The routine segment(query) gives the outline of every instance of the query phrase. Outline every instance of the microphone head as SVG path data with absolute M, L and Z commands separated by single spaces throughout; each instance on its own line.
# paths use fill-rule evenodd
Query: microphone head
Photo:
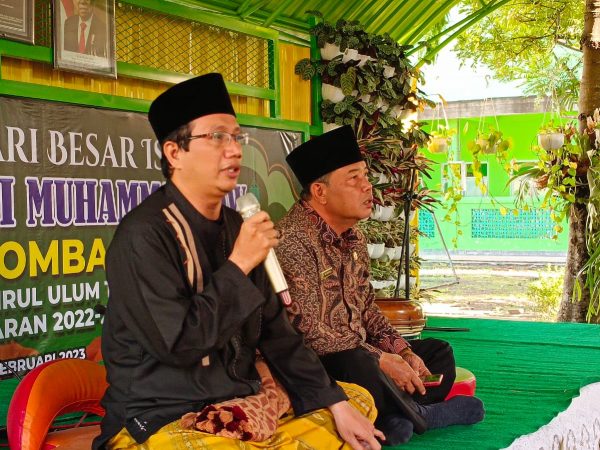
M 236 208 L 239 213 L 245 218 L 250 217 L 260 211 L 260 204 L 258 200 L 254 194 L 249 192 L 239 197 L 236 201 Z

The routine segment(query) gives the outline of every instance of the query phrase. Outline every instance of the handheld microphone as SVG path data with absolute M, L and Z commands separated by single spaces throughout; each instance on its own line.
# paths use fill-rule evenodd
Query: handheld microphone
M 264 265 L 274 291 L 278 295 L 285 306 L 291 305 L 292 301 L 288 290 L 288 286 L 283 273 L 273 249 L 271 249 L 264 261 Z M 245 221 L 261 210 L 260 204 L 255 196 L 251 193 L 247 193 L 236 200 L 237 210 Z

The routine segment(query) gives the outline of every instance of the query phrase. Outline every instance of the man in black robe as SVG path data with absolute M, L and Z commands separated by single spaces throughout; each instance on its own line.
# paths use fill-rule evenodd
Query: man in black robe
M 162 147 L 162 170 L 168 182 L 122 219 L 107 253 L 106 270 L 110 296 L 103 324 L 102 347 L 109 385 L 102 402 L 106 410 L 101 433 L 94 443 L 94 449 L 113 449 L 115 436 L 126 436 L 141 444 L 163 427 L 191 411 L 199 411 L 209 403 L 256 394 L 261 384 L 254 365 L 256 349 L 260 350 L 273 374 L 286 389 L 296 416 L 327 406 L 331 410 L 340 436 L 354 448 L 380 449 L 375 437 L 384 437 L 370 422 L 347 402 L 345 393 L 327 374 L 316 355 L 304 345 L 303 339 L 289 324 L 284 308 L 272 291 L 262 263 L 270 249 L 278 243 L 277 234 L 266 212 L 260 212 L 243 223 L 238 213 L 222 205 L 222 198 L 236 186 L 241 166 L 242 143 L 247 142 L 247 135 L 241 132 L 224 82 L 220 74 L 207 74 L 173 86 L 157 98 L 150 107 L 149 120 Z

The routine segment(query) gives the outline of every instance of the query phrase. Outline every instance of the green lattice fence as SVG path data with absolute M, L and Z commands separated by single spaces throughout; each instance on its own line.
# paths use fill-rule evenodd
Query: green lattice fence
M 496 209 L 473 209 L 471 212 L 471 236 L 474 238 L 523 238 L 527 239 L 550 238 L 553 234 L 553 229 L 554 223 L 550 217 L 550 212 L 543 210 L 534 210 L 526 211 L 520 210 L 518 215 L 508 214 L 504 216 Z
M 435 237 L 435 225 L 432 213 L 428 211 L 424 210 L 419 210 L 419 230 L 425 234 L 427 238 L 431 238 Z
M 227 81 L 258 88 L 275 89 L 274 75 L 275 47 L 272 40 L 229 29 L 159 12 L 152 9 L 128 4 L 124 2 L 117 2 L 115 8 L 116 53 L 117 61 L 166 72 L 194 75 L 212 72 L 221 72 Z M 52 0 L 35 0 L 35 42 L 37 46 L 52 47 Z

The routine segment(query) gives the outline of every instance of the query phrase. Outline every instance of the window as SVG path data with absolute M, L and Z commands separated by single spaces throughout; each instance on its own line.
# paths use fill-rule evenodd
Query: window
M 446 192 L 451 186 L 460 187 L 460 192 L 464 195 L 466 187 L 464 181 L 465 180 L 464 173 L 464 163 L 460 162 L 451 162 L 442 164 L 442 177 L 441 184 L 442 192 Z
M 465 165 L 466 180 L 465 184 L 466 188 L 465 196 L 474 197 L 478 197 L 487 196 L 489 188 L 488 173 L 488 162 L 481 162 L 480 170 L 482 175 L 482 184 L 486 187 L 486 191 L 484 194 L 481 190 L 476 184 L 475 175 L 473 171 L 473 163 L 464 163 Z

